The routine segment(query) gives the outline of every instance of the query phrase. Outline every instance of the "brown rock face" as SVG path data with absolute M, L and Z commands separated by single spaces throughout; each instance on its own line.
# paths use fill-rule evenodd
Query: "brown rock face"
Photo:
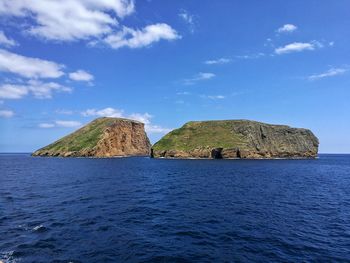
M 94 150 L 94 156 L 100 157 L 121 156 L 135 156 L 150 155 L 150 150 L 151 146 L 146 134 L 144 130 L 144 126 L 142 123 L 129 121 L 119 121 L 114 123 L 110 126 L 106 128 L 101 139 L 96 146 Z
M 116 118 L 100 118 L 95 120 L 71 134 L 33 153 L 33 156 L 50 156 L 73 157 L 106 157 L 129 156 L 149 156 L 151 145 L 144 129 L 144 124 L 140 122 L 126 119 Z

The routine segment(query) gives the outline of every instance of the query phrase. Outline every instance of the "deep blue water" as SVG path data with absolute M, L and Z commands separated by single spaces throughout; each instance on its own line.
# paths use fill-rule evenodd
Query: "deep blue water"
M 28 155 L 0 155 L 0 259 L 4 262 L 212 262 L 281 261 L 285 262 L 350 261 L 350 155 L 322 155 L 316 160 L 160 160 L 144 158 L 90 159 L 76 158 L 35 158 Z

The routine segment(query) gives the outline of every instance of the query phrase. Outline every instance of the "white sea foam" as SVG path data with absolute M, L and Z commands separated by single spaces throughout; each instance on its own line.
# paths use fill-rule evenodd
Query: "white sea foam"
M 14 258 L 13 259 L 13 255 L 15 251 L 7 251 L 9 252 L 4 252 L 0 253 L 0 263 L 14 263 L 19 262 L 19 260 Z
M 45 229 L 45 226 L 41 225 L 37 225 L 39 226 L 36 226 L 32 229 L 35 231 L 40 231 Z

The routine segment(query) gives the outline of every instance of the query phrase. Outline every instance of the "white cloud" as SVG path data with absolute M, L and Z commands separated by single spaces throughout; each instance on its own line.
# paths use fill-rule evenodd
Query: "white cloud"
M 199 73 L 192 78 L 188 79 L 185 79 L 184 82 L 185 85 L 191 85 L 195 83 L 195 82 L 207 80 L 214 78 L 216 75 L 213 73 L 203 72 L 201 72 Z
M 14 40 L 7 37 L 3 31 L 0 31 L 0 45 L 2 45 L 8 47 L 12 47 L 18 45 Z
M 147 113 L 142 114 L 138 113 L 133 113 L 129 115 L 128 118 L 134 120 L 144 123 L 146 125 L 150 124 L 150 121 L 153 116 Z
M 168 41 L 175 40 L 181 38 L 173 28 L 166 24 L 162 23 L 155 24 L 149 25 L 140 30 L 136 28 L 136 30 L 131 28 L 125 27 L 120 31 L 116 33 L 110 35 L 105 38 L 104 41 L 113 48 L 116 49 L 123 47 L 135 48 L 139 48 L 151 45 L 152 43 L 157 42 L 163 39 Z
M 175 94 L 180 95 L 189 95 L 192 93 L 185 91 L 181 92 L 178 92 Z
M 122 18 L 133 13 L 135 10 L 135 5 L 134 0 L 98 0 L 100 1 L 92 0 L 80 0 L 81 3 L 85 4 L 93 9 L 104 10 L 108 10 L 108 9 L 112 10 L 116 13 L 118 17 Z
M 180 18 L 184 20 L 186 22 L 192 24 L 193 22 L 193 15 L 191 15 L 187 12 L 189 11 L 183 10 L 178 14 Z
M 176 31 L 167 24 L 161 23 L 149 25 L 141 29 L 134 29 L 121 25 L 122 18 L 131 14 L 135 11 L 135 5 L 134 0 L 39 0 L 0 0 L 0 16 L 5 17 L 8 19 L 13 17 L 20 18 L 20 28 L 24 29 L 25 33 L 47 40 L 58 41 L 71 41 L 86 40 L 92 46 L 102 42 L 116 49 L 123 47 L 137 48 L 148 46 L 163 39 L 168 40 L 174 40 L 180 38 Z
M 197 75 L 196 80 L 205 80 L 210 79 L 216 76 L 214 73 L 203 73 L 201 72 Z
M 42 99 L 48 99 L 52 98 L 54 92 L 71 92 L 72 90 L 71 88 L 63 86 L 57 83 L 51 82 L 46 83 L 36 80 L 30 80 L 25 84 L 4 84 L 0 86 L 0 99 L 20 99 L 24 97 L 29 94 L 32 94 L 35 98 Z
M 181 10 L 181 11 L 178 15 L 183 21 L 189 25 L 189 29 L 191 33 L 193 33 L 195 29 L 194 18 L 194 16 L 189 14 L 188 11 L 184 10 Z
M 172 129 L 165 128 L 158 125 L 155 125 L 151 123 L 151 118 L 152 120 L 153 116 L 147 113 L 142 113 L 144 114 L 138 113 L 126 114 L 125 115 L 123 110 L 122 110 L 109 107 L 104 109 L 99 110 L 95 109 L 89 109 L 80 113 L 86 117 L 109 117 L 124 118 L 139 121 L 145 124 L 145 128 L 146 132 L 151 134 L 154 133 L 166 133 L 170 131 Z
M 308 77 L 308 79 L 312 81 L 314 80 L 318 80 L 324 78 L 331 77 L 344 74 L 345 73 L 349 70 L 348 69 L 342 68 L 332 68 L 327 71 L 323 73 L 319 74 L 315 74 Z
M 29 93 L 27 87 L 23 85 L 16 85 L 8 84 L 4 84 L 0 86 L 0 98 L 3 99 L 20 99 L 27 95 Z
M 7 72 L 20 75 L 20 76 L 28 78 L 58 78 L 65 74 L 62 70 L 64 66 L 51 61 L 44 60 L 37 58 L 27 57 L 20 55 L 1 49 L 0 50 L 0 71 Z
M 64 65 L 58 64 L 54 62 L 37 58 L 29 57 L 24 56 L 1 49 L 0 50 L 0 71 L 14 74 L 20 76 L 16 80 L 8 81 L 6 82 L 16 82 L 14 83 L 7 83 L 0 85 L 0 98 L 7 99 L 18 99 L 22 98 L 30 93 L 36 98 L 43 99 L 47 99 L 52 98 L 54 92 L 66 92 L 70 93 L 73 89 L 54 82 L 45 82 L 38 80 L 44 78 L 59 78 L 65 74 L 63 71 Z M 88 81 L 90 85 L 94 77 L 88 72 L 81 70 L 69 74 L 70 78 L 77 81 Z M 20 77 L 31 79 L 26 81 Z
M 63 127 L 70 128 L 77 127 L 83 125 L 78 121 L 70 121 L 58 120 L 54 122 L 57 127 Z
M 51 123 L 41 123 L 37 126 L 39 126 L 39 128 L 54 128 L 55 126 L 55 124 Z
M 325 45 L 322 43 L 318 41 L 314 40 L 310 42 L 314 45 L 315 48 L 323 48 Z
M 45 129 L 49 128 L 53 128 L 57 127 L 62 128 L 73 128 L 78 127 L 82 125 L 82 123 L 78 121 L 71 121 L 61 120 L 57 120 L 51 123 L 41 123 L 37 126 L 40 128 L 45 128 Z
M 77 70 L 77 71 L 70 73 L 69 74 L 69 78 L 76 81 L 83 81 L 90 82 L 94 80 L 94 76 L 87 72 L 83 70 Z
M 32 18 L 34 25 L 26 27 L 27 32 L 33 35 L 41 37 L 49 40 L 72 41 L 80 39 L 86 39 L 92 37 L 97 37 L 111 32 L 114 26 L 118 25 L 117 17 L 121 18 L 134 12 L 134 0 L 98 0 L 100 1 L 91 0 L 5 0 L 0 1 L 0 14 L 9 16 L 24 17 Z
M 217 100 L 221 100 L 226 98 L 226 96 L 222 95 L 200 95 L 201 98 L 206 99 Z
M 165 128 L 158 125 L 153 125 L 151 122 L 151 118 L 152 120 L 153 116 L 147 113 L 142 114 L 138 113 L 135 113 L 128 116 L 126 117 L 129 119 L 136 120 L 141 122 L 145 124 L 145 130 L 146 132 L 151 134 L 158 133 L 167 133 L 172 130 L 171 129 Z
M 93 109 L 87 109 L 87 110 L 82 112 L 81 114 L 86 117 L 90 116 L 105 117 L 111 117 L 122 118 L 124 113 L 124 111 L 122 110 L 116 109 L 110 107 L 103 109 L 99 110 Z
M 222 95 L 209 95 L 207 96 L 209 99 L 216 100 L 221 99 L 225 99 L 226 97 Z
M 161 134 L 165 134 L 171 131 L 172 129 L 162 127 L 158 125 L 153 125 L 147 124 L 149 125 L 145 125 L 145 131 L 150 134 L 160 133 Z
M 15 114 L 13 111 L 9 110 L 0 110 L 0 117 L 5 118 L 10 118 L 14 116 Z
M 232 60 L 228 58 L 218 58 L 220 59 L 208 60 L 204 62 L 204 63 L 208 65 L 221 64 L 226 64 L 231 62 Z
M 297 30 L 297 26 L 296 26 L 292 24 L 286 24 L 284 25 L 277 30 L 278 33 L 289 33 L 294 31 Z
M 241 59 L 257 59 L 265 56 L 265 53 L 260 52 L 258 53 L 252 54 L 242 55 L 236 56 L 236 58 Z
M 70 115 L 74 114 L 73 113 L 73 111 L 69 110 L 62 109 L 58 109 L 54 112 L 57 114 Z
M 52 98 L 53 94 L 53 92 L 64 92 L 69 93 L 73 90 L 69 87 L 63 86 L 57 83 L 51 82 L 47 82 L 47 83 L 35 80 L 32 80 L 28 81 L 28 90 L 33 94 L 35 98 L 42 99 L 48 99 Z
M 281 54 L 285 54 L 295 52 L 299 52 L 307 50 L 315 50 L 316 48 L 320 48 L 324 46 L 319 42 L 315 41 L 313 41 L 308 43 L 296 42 L 292 43 L 275 49 L 275 53 L 279 55 Z

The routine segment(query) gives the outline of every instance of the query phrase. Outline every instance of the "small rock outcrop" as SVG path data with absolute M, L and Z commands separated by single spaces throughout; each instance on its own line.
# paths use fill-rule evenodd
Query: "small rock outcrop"
M 109 118 L 105 117 L 96 119 L 73 133 L 51 144 L 36 151 L 31 155 L 36 156 L 49 156 L 72 157 L 106 157 L 129 156 L 149 156 L 150 154 L 151 144 L 145 132 L 143 123 L 133 120 L 118 118 Z
M 152 147 L 152 157 L 157 158 L 197 158 L 230 159 L 239 158 L 248 159 L 279 158 L 317 158 L 319 141 L 315 135 L 308 129 L 297 128 L 293 128 L 283 125 L 272 125 L 254 121 L 242 120 L 225 120 L 223 121 L 204 121 L 188 122 L 182 127 L 172 131 L 166 135 Z

